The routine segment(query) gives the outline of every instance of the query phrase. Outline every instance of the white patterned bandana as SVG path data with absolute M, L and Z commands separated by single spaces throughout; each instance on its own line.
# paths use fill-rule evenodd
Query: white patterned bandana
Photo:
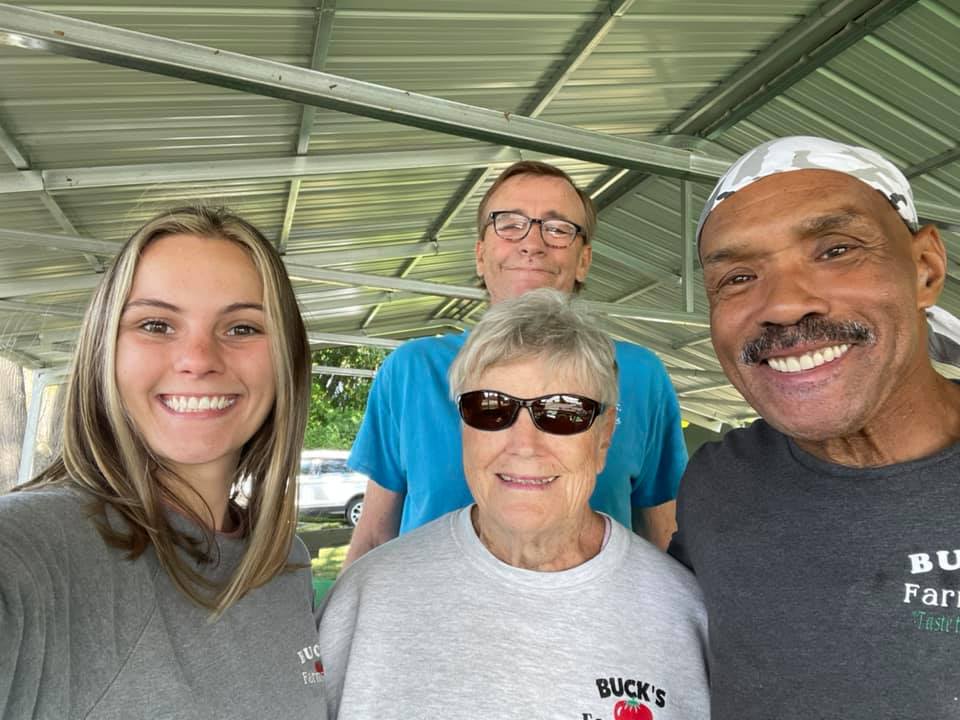
M 766 176 L 795 170 L 812 169 L 830 170 L 850 175 L 880 191 L 903 219 L 913 233 L 920 229 L 912 192 L 908 180 L 898 168 L 879 154 L 867 148 L 848 145 L 823 138 L 808 136 L 795 136 L 776 139 L 757 146 L 737 159 L 716 184 L 701 214 L 696 235 L 699 244 L 700 233 L 709 214 L 725 199 L 737 191 Z

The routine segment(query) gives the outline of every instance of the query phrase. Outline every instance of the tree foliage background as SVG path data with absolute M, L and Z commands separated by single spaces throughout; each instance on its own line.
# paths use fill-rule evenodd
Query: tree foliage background
M 305 449 L 350 449 L 360 425 L 373 379 L 367 378 L 327 375 L 315 375 L 313 379 L 311 404 L 304 444 Z M 335 367 L 377 369 L 387 354 L 386 350 L 367 347 L 330 347 L 313 352 L 313 362 L 318 365 Z

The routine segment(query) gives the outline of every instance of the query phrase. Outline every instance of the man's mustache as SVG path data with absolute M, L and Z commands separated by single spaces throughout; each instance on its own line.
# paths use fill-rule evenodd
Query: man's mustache
M 875 341 L 875 334 L 868 326 L 856 321 L 835 321 L 813 316 L 803 318 L 794 325 L 773 325 L 766 327 L 761 335 L 745 344 L 740 355 L 740 361 L 745 364 L 755 365 L 770 353 L 791 348 L 799 345 L 817 342 L 871 344 Z

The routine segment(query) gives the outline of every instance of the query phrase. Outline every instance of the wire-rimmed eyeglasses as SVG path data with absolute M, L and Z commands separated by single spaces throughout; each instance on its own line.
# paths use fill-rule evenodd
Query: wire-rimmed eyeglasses
M 488 224 L 492 224 L 495 232 L 499 237 L 510 242 L 518 242 L 522 240 L 528 235 L 533 224 L 539 224 L 541 229 L 541 236 L 545 244 L 549 247 L 559 249 L 567 248 L 573 243 L 578 234 L 583 235 L 583 228 L 575 223 L 567 220 L 554 219 L 531 218 L 521 213 L 510 211 L 494 211 L 489 214 L 490 220 Z

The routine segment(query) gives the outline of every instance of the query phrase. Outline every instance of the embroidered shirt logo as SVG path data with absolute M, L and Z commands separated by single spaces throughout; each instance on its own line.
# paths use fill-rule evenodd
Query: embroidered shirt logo
M 614 707 L 614 720 L 653 720 L 654 717 L 652 711 L 645 705 L 641 703 L 637 699 L 619 700 Z
M 654 713 L 651 707 L 665 708 L 667 700 L 667 691 L 648 682 L 632 678 L 615 677 L 595 678 L 596 691 L 600 699 L 614 702 L 612 720 L 654 720 Z M 580 712 L 579 720 L 611 720 L 604 709 L 592 712 Z
M 960 610 L 960 577 L 953 574 L 960 569 L 960 550 L 939 550 L 932 554 L 923 552 L 908 555 L 910 573 L 918 582 L 903 582 L 903 603 L 911 606 L 911 620 L 914 627 L 918 630 L 929 632 L 960 634 L 960 614 L 948 610 Z M 931 577 L 927 575 L 935 571 L 940 571 Z M 938 612 L 945 608 L 948 612 Z M 928 577 L 915 578 L 919 575 Z
M 319 658 L 320 648 L 317 643 L 311 646 L 307 646 L 297 651 L 297 655 L 302 666 L 312 662 L 312 670 L 301 669 L 302 680 L 305 685 L 315 684 L 321 682 L 324 675 L 324 670 L 323 665 Z

